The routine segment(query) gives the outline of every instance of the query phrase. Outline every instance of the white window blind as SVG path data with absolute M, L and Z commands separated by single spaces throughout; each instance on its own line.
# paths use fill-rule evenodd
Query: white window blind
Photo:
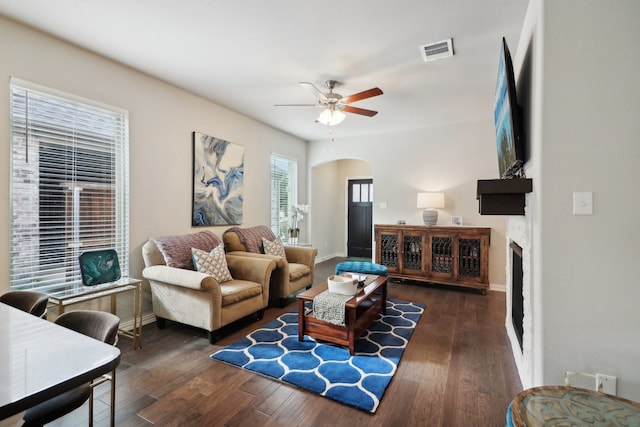
M 129 197 L 128 120 L 127 112 L 61 96 L 26 83 L 12 79 L 11 88 L 11 121 L 10 125 L 12 150 L 11 201 L 11 242 L 10 277 L 12 290 L 31 289 L 51 294 L 79 285 L 81 281 L 78 258 L 81 253 L 89 250 L 112 248 L 118 252 L 122 275 L 128 275 Z
M 273 154 L 271 156 L 271 228 L 275 235 L 284 239 L 288 236 L 288 230 L 291 225 L 292 207 L 297 204 L 297 161 Z

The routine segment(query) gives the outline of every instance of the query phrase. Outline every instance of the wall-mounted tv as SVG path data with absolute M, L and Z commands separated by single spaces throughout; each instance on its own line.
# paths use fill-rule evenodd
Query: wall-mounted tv
M 502 42 L 495 94 L 494 116 L 496 132 L 496 139 L 499 169 L 500 178 L 510 178 L 523 177 L 523 136 L 521 124 L 521 110 L 517 103 L 514 72 L 510 53 L 504 36 Z

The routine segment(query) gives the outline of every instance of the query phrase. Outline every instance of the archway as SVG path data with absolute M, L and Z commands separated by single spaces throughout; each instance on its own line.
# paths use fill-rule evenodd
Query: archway
M 347 219 L 348 181 L 356 179 L 373 179 L 373 164 L 359 159 L 338 159 L 314 166 L 311 170 L 309 182 L 310 225 L 310 240 L 313 245 L 318 248 L 318 259 L 320 261 L 338 256 L 347 256 L 348 223 Z

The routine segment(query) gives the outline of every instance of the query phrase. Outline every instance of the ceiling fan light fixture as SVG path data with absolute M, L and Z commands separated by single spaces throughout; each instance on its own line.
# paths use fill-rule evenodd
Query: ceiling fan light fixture
M 319 101 L 315 104 L 276 104 L 276 106 L 295 106 L 318 107 L 324 107 L 324 109 L 316 119 L 315 121 L 326 126 L 333 126 L 342 122 L 346 117 L 345 113 L 355 114 L 363 116 L 372 117 L 379 112 L 362 108 L 351 106 L 350 104 L 377 96 L 382 95 L 383 91 L 377 87 L 371 88 L 367 90 L 352 94 L 346 97 L 333 92 L 333 89 L 338 82 L 329 79 L 326 84 L 329 89 L 329 93 L 325 93 L 314 84 L 309 82 L 300 82 L 299 84 L 314 95 Z
M 346 115 L 341 111 L 334 108 L 326 108 L 321 112 L 316 121 L 322 124 L 327 126 L 331 126 L 336 125 L 340 123 L 345 119 Z

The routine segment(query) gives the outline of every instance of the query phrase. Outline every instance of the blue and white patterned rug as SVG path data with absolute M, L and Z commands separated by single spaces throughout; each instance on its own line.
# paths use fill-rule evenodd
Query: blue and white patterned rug
M 354 356 L 350 356 L 347 347 L 317 341 L 305 335 L 303 342 L 298 341 L 298 318 L 297 309 L 283 315 L 238 341 L 211 355 L 212 359 L 224 362 L 286 382 L 320 395 L 371 413 L 375 412 L 386 389 L 396 371 L 405 348 L 426 306 L 421 304 L 391 300 L 387 300 L 387 315 L 378 317 L 356 343 Z

